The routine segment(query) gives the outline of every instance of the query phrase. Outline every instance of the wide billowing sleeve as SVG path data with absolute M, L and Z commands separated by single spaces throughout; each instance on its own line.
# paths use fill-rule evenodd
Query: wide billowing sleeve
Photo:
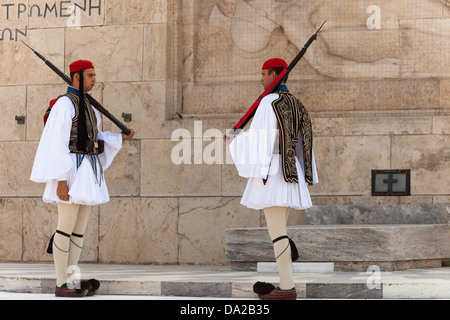
M 247 178 L 253 177 L 260 178 L 267 178 L 269 171 L 276 138 L 278 133 L 277 120 L 271 104 L 278 96 L 278 94 L 269 94 L 261 102 L 254 116 L 249 130 L 236 136 L 229 146 L 230 153 L 233 160 L 238 171 L 239 176 Z
M 99 155 L 99 159 L 101 163 L 104 171 L 111 165 L 113 160 L 122 147 L 122 137 L 121 133 L 111 133 L 110 131 L 102 132 L 99 128 L 98 135 L 98 139 L 103 140 L 105 144 L 103 153 Z M 101 119 L 97 111 L 95 110 L 98 126 L 100 128 Z
M 69 147 L 70 133 L 72 126 L 72 119 L 74 116 L 74 109 L 70 99 L 66 97 L 61 97 L 53 107 L 43 131 L 34 161 L 30 179 L 35 182 L 41 183 L 48 182 L 52 180 L 59 180 L 57 181 L 67 180 L 67 176 L 73 165 L 70 155 Z

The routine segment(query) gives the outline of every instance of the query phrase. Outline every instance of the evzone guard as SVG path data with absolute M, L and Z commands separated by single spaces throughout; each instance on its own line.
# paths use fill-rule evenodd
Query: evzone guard
M 292 274 L 292 262 L 298 258 L 298 252 L 293 241 L 287 236 L 287 222 L 290 208 L 303 210 L 312 206 L 308 186 L 318 182 L 317 173 L 312 145 L 313 141 L 311 120 L 306 109 L 296 97 L 288 91 L 286 84 L 287 74 L 281 83 L 269 94 L 262 98 L 256 110 L 249 130 L 238 135 L 231 133 L 226 134 L 226 138 L 229 145 L 230 153 L 236 166 L 239 175 L 249 179 L 240 204 L 256 210 L 264 210 L 269 235 L 273 243 L 275 257 L 278 268 L 280 280 L 278 288 L 266 282 L 257 282 L 254 286 L 254 291 L 262 299 L 273 300 L 296 299 L 297 295 Z M 277 58 L 266 60 L 262 68 L 262 76 L 261 81 L 266 91 L 288 66 L 284 60 Z
M 72 84 L 64 95 L 60 97 L 52 107 L 44 128 L 34 162 L 30 179 L 35 182 L 47 184 L 42 198 L 44 202 L 57 205 L 58 211 L 58 219 L 56 231 L 49 244 L 48 252 L 53 254 L 54 263 L 56 272 L 56 282 L 55 295 L 63 297 L 79 297 L 95 294 L 100 286 L 99 282 L 94 279 L 80 281 L 72 284 L 72 278 L 67 272 L 77 267 L 83 244 L 83 239 L 87 224 L 91 206 L 102 204 L 110 200 L 104 176 L 104 172 L 111 164 L 114 158 L 121 148 L 123 140 L 132 140 L 135 133 L 131 128 L 130 134 L 105 132 L 99 131 L 101 120 L 99 114 L 92 106 L 87 98 L 86 93 L 92 90 L 96 81 L 96 73 L 92 62 L 85 60 L 79 60 L 70 64 L 70 69 Z

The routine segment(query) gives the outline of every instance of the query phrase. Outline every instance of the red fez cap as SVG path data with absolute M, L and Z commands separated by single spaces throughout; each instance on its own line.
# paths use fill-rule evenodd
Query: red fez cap
M 93 63 L 87 60 L 78 60 L 70 64 L 70 72 L 77 72 L 81 70 L 93 69 L 94 68 Z
M 270 59 L 265 62 L 262 68 L 263 70 L 266 69 L 276 68 L 280 67 L 284 67 L 284 68 L 288 67 L 287 63 L 282 59 L 278 58 L 272 58 L 274 59 Z

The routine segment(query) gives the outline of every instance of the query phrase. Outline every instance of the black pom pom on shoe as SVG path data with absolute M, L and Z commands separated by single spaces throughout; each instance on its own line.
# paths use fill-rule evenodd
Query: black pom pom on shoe
M 260 282 L 258 281 L 253 285 L 253 289 L 254 293 L 259 294 L 267 294 L 276 288 L 272 285 L 272 284 L 264 282 Z
M 100 282 L 98 280 L 94 279 L 89 279 L 88 281 L 91 285 L 93 290 L 98 290 L 100 286 Z
M 89 282 L 85 281 L 81 281 L 79 284 L 80 289 L 82 290 L 86 290 L 88 291 L 92 289 L 92 285 Z

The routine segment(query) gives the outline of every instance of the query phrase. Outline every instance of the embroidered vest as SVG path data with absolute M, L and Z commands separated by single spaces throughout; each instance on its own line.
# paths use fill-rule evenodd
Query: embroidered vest
M 78 95 L 74 93 L 69 91 L 64 95 L 71 100 L 75 108 L 75 115 L 72 121 L 72 127 L 70 135 L 69 149 L 71 153 L 90 155 L 98 155 L 98 134 L 97 121 L 95 113 L 88 100 L 85 98 L 86 108 L 86 123 L 87 127 L 88 139 L 86 146 L 86 150 L 82 151 L 77 150 L 78 128 L 79 104 L 79 99 Z
M 298 183 L 298 175 L 295 158 L 296 154 L 295 148 L 299 138 L 300 129 L 303 137 L 303 146 L 305 181 L 309 184 L 313 184 L 312 169 L 312 144 L 313 140 L 311 119 L 306 109 L 298 99 L 287 90 L 278 90 L 279 98 L 272 102 L 272 106 L 278 121 L 279 131 L 279 148 L 282 159 L 282 170 L 285 181 L 291 183 L 295 182 Z

